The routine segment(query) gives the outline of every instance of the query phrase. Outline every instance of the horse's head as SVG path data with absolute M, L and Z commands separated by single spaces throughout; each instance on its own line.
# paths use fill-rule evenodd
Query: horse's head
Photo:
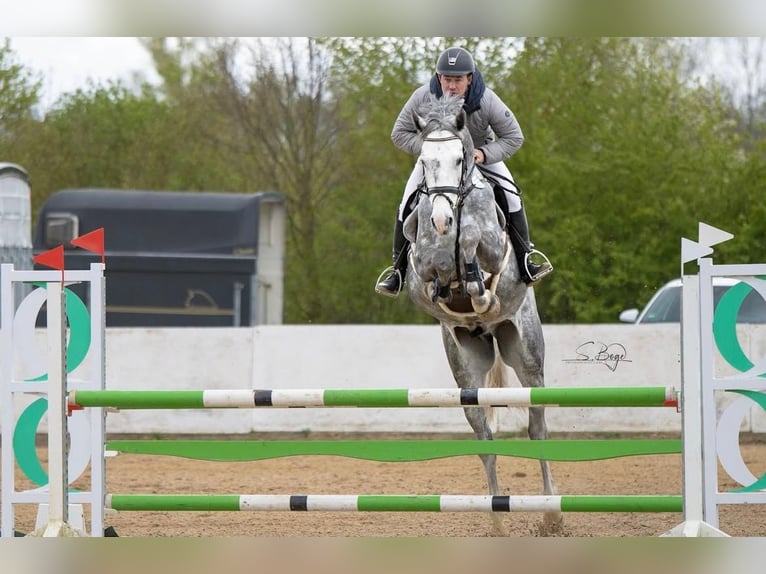
M 413 119 L 422 140 L 422 145 L 419 159 L 424 171 L 424 186 L 422 190 L 430 204 L 431 210 L 431 224 L 439 236 L 445 235 L 455 223 L 454 213 L 458 202 L 465 188 L 466 181 L 473 166 L 473 145 L 466 129 L 466 114 L 462 107 L 462 98 L 446 96 L 438 99 L 432 96 L 425 110 L 413 114 Z
M 414 266 L 419 277 L 425 281 L 435 281 L 437 291 L 442 288 L 448 289 L 451 282 L 457 277 L 456 252 L 463 199 L 470 188 L 473 168 L 473 144 L 466 126 L 466 115 L 462 107 L 463 98 L 445 96 L 440 98 L 431 97 L 424 107 L 413 114 L 413 120 L 422 142 L 420 155 L 418 160 L 423 169 L 424 177 L 416 210 L 404 221 L 404 235 L 415 244 Z
M 462 106 L 462 98 L 446 96 L 438 99 L 432 97 L 425 107 L 413 115 L 413 120 L 422 142 L 419 159 L 424 176 L 416 209 L 404 220 L 404 236 L 414 244 L 407 282 L 412 297 L 426 305 L 451 301 L 453 292 L 461 293 L 460 297 L 469 297 L 472 310 L 486 320 L 490 313 L 499 313 L 499 303 L 495 293 L 496 279 L 487 290 L 484 283 L 491 276 L 497 277 L 504 268 L 509 254 L 499 212 L 491 185 L 474 173 L 474 148 L 467 126 L 467 117 Z

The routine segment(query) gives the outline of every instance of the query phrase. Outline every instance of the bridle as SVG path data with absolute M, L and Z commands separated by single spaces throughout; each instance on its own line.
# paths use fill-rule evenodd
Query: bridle
M 475 187 L 472 182 L 472 175 L 475 168 L 475 163 L 471 161 L 471 168 L 469 172 L 467 166 L 469 162 L 465 159 L 463 162 L 460 181 L 458 186 L 437 186 L 429 188 L 424 180 L 417 189 L 417 192 L 432 198 L 440 196 L 445 198 L 449 202 L 451 207 L 457 212 L 458 222 L 458 233 L 459 229 L 460 208 L 465 198 L 470 192 Z M 424 138 L 423 142 L 442 142 L 456 140 L 463 140 L 456 134 L 442 137 L 428 137 Z M 454 202 L 451 196 L 456 196 Z
M 473 183 L 473 172 L 475 168 L 475 162 L 470 161 L 471 169 L 467 168 L 469 161 L 463 144 L 464 158 L 459 186 L 437 186 L 429 188 L 424 180 L 417 188 L 417 193 L 425 195 L 433 201 L 433 197 L 442 197 L 447 200 L 456 216 L 455 269 L 458 282 L 462 282 L 461 266 L 459 263 L 461 216 L 463 203 L 468 194 L 476 187 Z M 454 134 L 443 137 L 425 137 L 423 142 L 442 142 L 454 140 L 462 140 L 459 135 Z M 441 288 L 449 290 L 449 285 Z

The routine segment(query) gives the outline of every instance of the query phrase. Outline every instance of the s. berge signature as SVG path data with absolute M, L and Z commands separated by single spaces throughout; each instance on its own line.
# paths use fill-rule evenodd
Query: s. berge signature
M 564 362 L 582 362 L 597 363 L 605 365 L 608 369 L 614 372 L 621 362 L 631 362 L 627 357 L 627 352 L 624 346 L 619 343 L 611 343 L 607 344 L 597 341 L 589 341 L 579 345 L 575 350 L 576 358 L 568 359 L 564 359 Z

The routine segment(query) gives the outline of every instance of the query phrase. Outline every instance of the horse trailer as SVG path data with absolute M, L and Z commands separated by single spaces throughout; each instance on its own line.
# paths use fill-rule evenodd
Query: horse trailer
M 66 269 L 87 269 L 91 263 L 100 261 L 100 256 L 71 246 L 71 240 L 100 228 L 104 230 L 106 294 L 106 326 L 118 327 L 246 326 L 282 323 L 285 219 L 285 203 L 283 194 L 272 191 L 253 193 L 149 191 L 95 188 L 91 189 L 65 189 L 52 194 L 40 208 L 33 239 L 33 248 L 35 255 L 63 244 Z M 77 294 L 87 300 L 87 292 Z

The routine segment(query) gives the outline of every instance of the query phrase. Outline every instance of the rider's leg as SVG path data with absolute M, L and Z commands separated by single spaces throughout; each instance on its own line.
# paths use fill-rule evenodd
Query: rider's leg
M 392 256 L 393 265 L 384 271 L 384 273 L 388 272 L 387 276 L 376 284 L 375 292 L 395 298 L 401 290 L 404 283 L 407 267 L 408 252 L 407 248 L 409 243 L 403 235 L 403 223 L 397 215 L 394 228 Z
M 519 211 L 511 211 L 508 215 L 508 223 L 509 237 L 514 248 L 522 277 L 525 283 L 530 284 L 535 283 L 551 272 L 553 268 L 548 259 L 543 253 L 533 248 L 533 245 L 530 240 L 527 219 L 523 205 L 523 202 L 519 201 L 520 207 Z
M 398 210 L 393 232 L 392 266 L 383 271 L 382 275 L 387 275 L 384 279 L 378 281 L 375 288 L 376 292 L 387 296 L 394 297 L 398 296 L 404 284 L 408 263 L 408 251 L 409 243 L 403 234 L 403 222 L 411 209 L 412 196 L 423 178 L 422 167 L 418 162 L 415 167 L 406 185 Z
M 520 195 L 520 191 L 516 193 L 509 191 L 505 187 L 518 189 L 511 174 L 503 162 L 481 167 L 497 176 L 500 183 L 494 186 L 495 200 L 506 215 L 508 233 L 515 252 L 522 279 L 527 284 L 535 283 L 553 270 L 549 260 L 543 253 L 535 249 L 530 240 L 527 218 Z

